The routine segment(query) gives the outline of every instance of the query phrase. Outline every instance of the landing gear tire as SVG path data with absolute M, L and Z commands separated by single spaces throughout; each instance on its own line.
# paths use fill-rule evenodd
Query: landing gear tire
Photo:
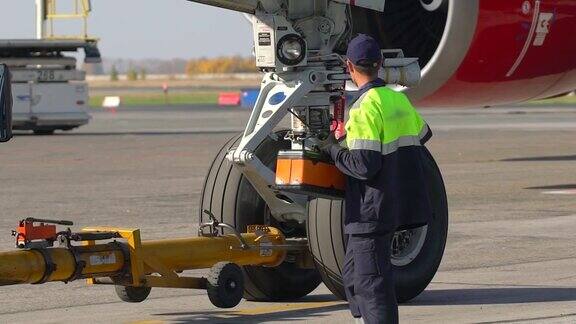
M 134 303 L 138 303 L 142 302 L 147 299 L 151 291 L 151 287 L 142 287 L 120 286 L 116 285 L 115 290 L 118 296 L 122 301 L 127 302 Z
M 432 219 L 429 225 L 411 230 L 396 233 L 392 246 L 392 259 L 396 281 L 396 293 L 399 302 L 406 302 L 418 296 L 429 284 L 433 278 L 440 264 L 443 255 L 447 237 L 448 225 L 448 209 L 446 193 L 441 173 L 430 152 L 426 151 L 427 162 L 426 171 L 433 211 Z M 339 298 L 346 299 L 342 281 L 342 268 L 344 263 L 345 247 L 345 236 L 343 232 L 343 202 L 323 199 L 317 199 L 310 202 L 309 208 L 308 235 L 310 247 L 318 269 L 326 286 Z
M 244 289 L 244 283 L 242 269 L 236 264 L 228 262 L 220 262 L 213 266 L 207 281 L 207 290 L 208 296 L 213 305 L 219 308 L 232 308 L 238 305 L 242 300 Z
M 202 215 L 202 210 L 209 210 L 223 222 L 230 224 L 241 232 L 246 232 L 247 225 L 258 224 L 267 224 L 280 228 L 287 237 L 306 237 L 305 227 L 291 224 L 279 224 L 269 214 L 266 204 L 249 182 L 225 157 L 231 148 L 236 147 L 241 139 L 241 134 L 229 140 L 221 149 L 211 164 L 201 195 L 199 218 L 200 222 L 209 221 L 206 215 Z M 271 268 L 246 266 L 242 267 L 245 285 L 244 294 L 245 299 L 255 301 L 269 301 L 292 300 L 303 297 L 311 292 L 322 282 L 318 270 L 298 268 L 295 263 L 288 260 L 279 266 Z M 290 142 L 284 139 L 285 131 L 275 133 L 274 139 L 269 136 L 255 151 L 256 156 L 260 158 L 263 163 L 274 170 L 278 150 L 290 148 Z

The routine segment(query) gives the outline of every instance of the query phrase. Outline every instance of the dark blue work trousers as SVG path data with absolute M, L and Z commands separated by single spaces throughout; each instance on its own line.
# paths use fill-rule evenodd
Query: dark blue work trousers
M 348 235 L 348 240 L 343 275 L 345 290 L 351 312 L 355 318 L 361 317 L 368 324 L 391 324 L 398 323 L 398 307 L 396 298 L 391 260 L 391 244 L 394 233 L 372 233 L 370 234 L 362 234 Z

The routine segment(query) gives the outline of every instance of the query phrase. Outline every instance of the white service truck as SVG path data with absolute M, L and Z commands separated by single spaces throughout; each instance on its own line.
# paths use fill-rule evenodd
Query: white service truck
M 72 55 L 83 49 L 85 53 L 85 62 L 90 63 L 100 62 L 100 54 L 95 41 L 89 40 L 60 40 L 33 39 L 29 40 L 0 40 L 0 62 L 8 66 L 12 74 L 13 112 L 13 130 L 31 130 L 36 134 L 51 134 L 58 130 L 70 130 L 88 123 L 90 119 L 88 101 L 88 87 L 85 81 L 85 72 L 77 69 L 77 59 Z

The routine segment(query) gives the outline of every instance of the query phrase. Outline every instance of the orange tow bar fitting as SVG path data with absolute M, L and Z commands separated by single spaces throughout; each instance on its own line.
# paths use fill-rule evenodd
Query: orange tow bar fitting
M 86 278 L 89 284 L 106 284 L 115 285 L 118 296 L 126 302 L 142 302 L 149 296 L 152 287 L 206 289 L 211 302 L 217 307 L 228 308 L 236 306 L 242 299 L 244 287 L 241 265 L 274 267 L 283 263 L 288 250 L 307 249 L 303 244 L 287 244 L 284 235 L 276 228 L 262 225 L 250 225 L 247 232 L 240 234 L 231 226 L 218 221 L 206 210 L 213 221 L 201 225 L 198 237 L 166 240 L 142 241 L 140 230 L 103 227 L 86 228 L 76 234 L 70 230 L 56 231 L 56 225 L 72 225 L 72 222 L 44 220 L 30 218 L 21 221 L 17 230 L 12 232 L 16 239 L 18 250 L 0 253 L 0 285 L 35 284 L 58 281 L 67 282 Z M 212 268 L 208 278 L 182 276 L 184 270 Z M 222 228 L 233 234 L 220 235 Z

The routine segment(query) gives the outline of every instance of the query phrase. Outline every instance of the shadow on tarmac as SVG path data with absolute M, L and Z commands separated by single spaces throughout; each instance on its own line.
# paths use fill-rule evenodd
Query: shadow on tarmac
M 558 184 L 560 185 L 543 186 L 529 187 L 525 188 L 525 189 L 544 190 L 563 190 L 576 189 L 576 184 Z
M 21 136 L 40 137 L 44 137 L 49 138 L 62 136 L 63 137 L 86 136 L 121 136 L 125 135 L 146 136 L 160 136 L 183 135 L 191 135 L 214 134 L 237 134 L 242 132 L 244 130 L 232 130 L 228 129 L 224 130 L 219 130 L 209 130 L 187 131 L 140 131 L 110 132 L 94 132 L 86 133 L 88 132 L 76 133 L 56 133 L 52 135 L 37 135 L 30 133 L 18 133 L 14 135 Z
M 537 303 L 568 301 L 576 301 L 576 288 L 560 287 L 505 287 L 501 288 L 460 289 L 433 290 L 425 291 L 416 299 L 405 305 L 418 306 L 449 305 L 480 305 Z
M 429 290 L 424 292 L 416 299 L 402 306 L 406 307 L 415 306 L 477 305 L 513 304 L 576 301 L 576 288 L 560 287 L 503 287 L 501 288 L 451 289 L 439 290 Z M 265 323 L 271 321 L 301 321 L 312 322 L 321 320 L 332 312 L 347 310 L 347 304 L 342 303 L 318 307 L 304 308 L 305 302 L 324 301 L 335 301 L 334 296 L 330 295 L 316 296 L 312 299 L 308 298 L 302 299 L 303 309 L 292 309 L 276 311 L 261 313 L 250 314 L 250 308 L 242 311 L 211 311 L 166 313 L 154 314 L 154 316 L 166 316 L 172 318 L 165 320 L 170 323 Z
M 544 162 L 551 161 L 576 161 L 576 155 L 566 155 L 564 156 L 546 156 L 532 157 L 510 158 L 500 160 L 500 161 L 505 162 L 536 162 L 540 161 Z
M 279 302 L 278 304 L 280 311 L 273 311 L 257 314 L 250 314 L 250 308 L 240 311 L 212 311 L 184 312 L 166 313 L 154 314 L 154 316 L 169 316 L 174 318 L 165 320 L 170 323 L 265 323 L 271 321 L 298 321 L 309 322 L 318 321 L 335 311 L 348 310 L 347 303 L 341 303 L 325 306 L 298 309 L 280 310 L 283 303 Z M 288 303 L 292 305 L 302 303 L 303 307 L 306 307 L 306 303 L 317 302 L 324 302 L 337 301 L 333 295 L 318 295 L 306 297 L 299 301 Z M 264 308 L 269 307 L 271 303 L 267 303 Z M 260 308 L 256 306 L 256 311 Z M 273 303 L 271 307 L 275 307 Z

